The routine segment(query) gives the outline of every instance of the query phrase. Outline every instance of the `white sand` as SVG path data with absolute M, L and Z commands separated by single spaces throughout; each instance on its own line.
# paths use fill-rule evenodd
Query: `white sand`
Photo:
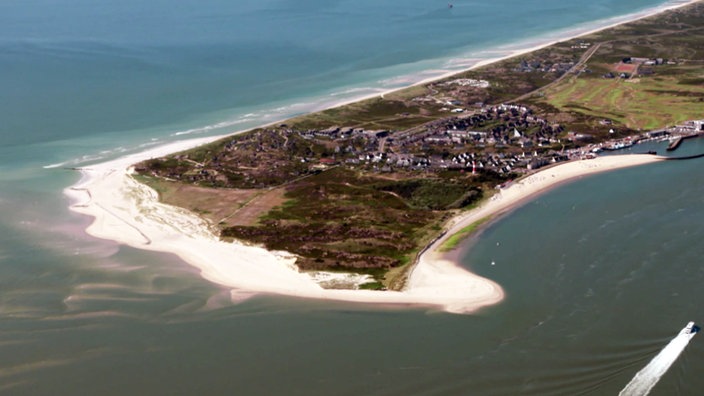
M 473 274 L 449 261 L 441 258 L 434 250 L 444 238 L 439 240 L 421 259 L 410 275 L 405 291 L 331 290 L 323 289 L 308 276 L 298 271 L 291 255 L 267 251 L 263 248 L 219 241 L 206 221 L 183 209 L 159 203 L 157 193 L 129 176 L 131 164 L 145 159 L 158 157 L 216 139 L 209 138 L 176 143 L 81 170 L 84 176 L 78 184 L 67 189 L 65 193 L 75 199 L 70 209 L 96 218 L 87 229 L 88 234 L 142 249 L 173 253 L 200 270 L 204 278 L 216 283 L 233 288 L 233 300 L 238 300 L 243 293 L 253 292 L 370 303 L 434 306 L 450 312 L 465 313 L 499 302 L 503 297 L 503 290 L 496 283 Z M 484 205 L 464 215 L 453 223 L 451 232 L 486 216 L 506 210 L 530 195 L 543 191 L 555 184 L 587 174 L 657 161 L 659 157 L 648 155 L 623 155 L 567 163 L 547 169 L 524 179 L 503 190 Z

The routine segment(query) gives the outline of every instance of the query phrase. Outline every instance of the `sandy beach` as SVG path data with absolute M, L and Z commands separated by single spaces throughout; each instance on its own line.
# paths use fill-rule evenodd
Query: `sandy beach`
M 95 218 L 86 231 L 91 235 L 142 249 L 173 253 L 200 270 L 203 277 L 211 281 L 233 289 L 232 295 L 235 300 L 248 293 L 264 293 L 367 303 L 428 306 L 456 313 L 468 313 L 503 300 L 504 292 L 498 284 L 467 271 L 437 252 L 437 247 L 450 235 L 465 226 L 485 217 L 501 213 L 558 184 L 590 174 L 660 161 L 660 157 L 649 155 L 631 155 L 611 156 L 565 163 L 534 174 L 513 183 L 479 207 L 453 220 L 448 233 L 423 254 L 411 273 L 404 291 L 335 290 L 324 289 L 295 267 L 295 258 L 284 252 L 271 252 L 259 247 L 220 241 L 205 220 L 184 209 L 159 203 L 157 192 L 131 178 L 131 164 L 144 159 L 156 157 L 204 143 L 214 138 L 176 143 L 113 161 L 81 169 L 83 177 L 78 184 L 67 189 L 66 194 L 73 198 L 72 210 Z
M 403 291 L 338 290 L 324 289 L 309 276 L 298 271 L 293 256 L 285 252 L 271 252 L 260 247 L 220 241 L 205 220 L 183 209 L 159 203 L 157 192 L 131 178 L 131 165 L 140 161 L 189 149 L 224 137 L 216 136 L 176 142 L 107 162 L 79 169 L 83 176 L 77 184 L 66 189 L 65 194 L 72 198 L 71 210 L 95 218 L 86 231 L 91 235 L 142 249 L 173 253 L 200 270 L 204 278 L 232 289 L 233 301 L 248 293 L 268 293 L 291 296 L 382 304 L 426 306 L 457 313 L 469 313 L 502 300 L 505 294 L 499 284 L 471 273 L 455 264 L 449 255 L 438 252 L 438 247 L 450 236 L 468 225 L 486 217 L 503 213 L 554 186 L 589 174 L 656 162 L 662 158 L 650 155 L 628 155 L 599 157 L 595 159 L 569 162 L 548 168 L 524 178 L 501 190 L 483 205 L 452 220 L 446 234 L 427 249 L 411 272 Z M 695 0 L 657 8 L 646 14 L 633 14 L 627 19 L 589 31 L 575 31 L 573 36 L 564 40 L 653 15 L 666 10 L 686 6 Z M 553 41 L 513 53 L 504 57 L 474 64 L 473 68 L 550 45 Z

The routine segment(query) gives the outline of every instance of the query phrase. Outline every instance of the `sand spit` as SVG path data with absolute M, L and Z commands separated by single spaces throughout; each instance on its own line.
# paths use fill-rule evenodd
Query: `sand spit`
M 233 289 L 232 300 L 239 300 L 242 293 L 266 293 L 302 297 L 390 305 L 429 306 L 456 313 L 468 313 L 503 300 L 503 292 L 498 284 L 468 272 L 435 251 L 444 238 L 439 239 L 421 258 L 409 277 L 405 291 L 338 290 L 323 289 L 309 276 L 297 270 L 294 257 L 284 252 L 271 252 L 259 247 L 220 241 L 205 220 L 184 209 L 159 203 L 157 192 L 131 178 L 131 165 L 139 161 L 161 156 L 209 142 L 218 138 L 206 138 L 175 143 L 120 159 L 80 169 L 83 175 L 79 183 L 66 189 L 65 193 L 73 199 L 71 210 L 94 217 L 92 224 L 87 228 L 87 232 L 96 237 L 113 240 L 140 249 L 173 253 L 200 270 L 203 277 L 213 282 Z M 556 184 L 588 174 L 657 161 L 660 157 L 648 155 L 623 155 L 565 163 L 539 172 L 514 183 L 501 191 L 485 204 L 453 221 L 448 235 L 481 218 L 507 210 L 531 195 L 541 192 Z
M 295 258 L 284 252 L 271 252 L 259 247 L 219 241 L 212 232 L 209 224 L 199 217 L 183 209 L 159 203 L 156 192 L 130 178 L 130 166 L 137 162 L 192 148 L 224 137 L 224 135 L 177 142 L 108 162 L 81 168 L 83 177 L 77 184 L 66 189 L 65 194 L 72 198 L 71 210 L 91 216 L 95 219 L 86 231 L 91 235 L 143 249 L 176 254 L 188 263 L 200 269 L 204 278 L 232 288 L 231 297 L 234 302 L 251 293 L 271 293 L 283 295 L 383 304 L 430 306 L 457 313 L 467 313 L 501 301 L 504 295 L 499 285 L 459 267 L 445 255 L 440 254 L 437 249 L 447 237 L 482 218 L 507 211 L 531 196 L 542 192 L 555 185 L 588 174 L 654 162 L 662 158 L 649 155 L 633 155 L 600 157 L 596 159 L 571 162 L 549 168 L 525 178 L 502 190 L 484 205 L 453 220 L 447 234 L 435 242 L 420 258 L 408 279 L 406 289 L 400 292 L 385 292 L 362 290 L 325 290 L 295 267 Z M 566 34 L 565 40 L 695 3 L 701 0 L 670 3 L 648 11 L 631 15 L 624 20 L 588 31 L 576 31 Z M 473 65 L 472 69 L 507 58 L 539 49 L 554 43 L 548 42 L 533 47 L 515 51 L 499 59 L 485 60 Z M 332 104 L 336 107 L 362 99 L 356 99 Z M 454 71 L 431 80 L 448 77 L 462 71 Z

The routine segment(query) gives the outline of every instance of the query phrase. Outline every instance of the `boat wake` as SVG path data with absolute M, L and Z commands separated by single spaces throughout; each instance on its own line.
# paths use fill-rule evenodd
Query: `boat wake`
M 686 327 L 682 329 L 678 335 L 668 343 L 668 345 L 664 348 L 642 369 L 633 378 L 619 394 L 619 396 L 643 396 L 648 394 L 684 350 L 694 335 L 699 331 L 699 327 L 694 324 L 694 322 L 689 322 Z

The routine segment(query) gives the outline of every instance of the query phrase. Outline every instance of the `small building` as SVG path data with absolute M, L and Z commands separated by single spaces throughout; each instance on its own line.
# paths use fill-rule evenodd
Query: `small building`
M 325 165 L 333 165 L 337 163 L 337 162 L 335 159 L 331 158 L 321 158 L 319 161 L 320 164 Z

